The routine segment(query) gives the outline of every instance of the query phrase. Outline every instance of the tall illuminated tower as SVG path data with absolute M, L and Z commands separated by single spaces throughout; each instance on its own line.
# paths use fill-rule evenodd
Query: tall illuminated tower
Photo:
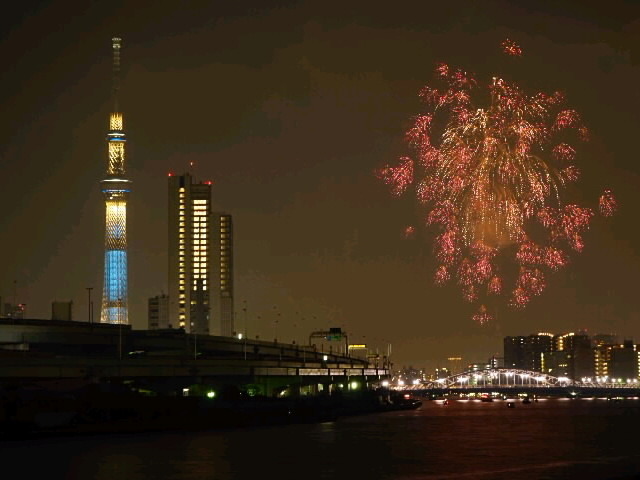
M 194 183 L 191 175 L 187 173 L 179 176 L 168 175 L 168 225 L 169 267 L 168 271 L 169 295 L 169 323 L 192 333 L 208 334 L 217 333 L 212 327 L 211 290 L 212 285 L 211 264 L 212 245 L 211 241 L 211 182 Z
M 191 333 L 232 336 L 234 329 L 233 296 L 233 230 L 232 217 L 229 213 L 212 212 L 212 185 L 210 181 L 195 183 L 191 174 L 177 175 L 169 174 L 168 183 L 168 245 L 169 324 L 182 328 Z
M 214 315 L 215 319 L 220 326 L 220 336 L 232 336 L 234 332 L 234 271 L 233 260 L 234 256 L 233 225 L 232 215 L 215 211 L 212 215 L 212 232 L 213 254 L 212 271 L 214 275 L 212 284 L 214 301 L 217 307 Z
M 120 62 L 121 38 L 115 36 L 112 40 L 113 56 L 113 110 L 110 115 L 108 139 L 108 159 L 106 177 L 101 182 L 102 190 L 105 201 L 105 256 L 102 306 L 100 319 L 101 323 L 122 324 L 128 324 L 128 282 L 126 225 L 127 221 L 127 198 L 130 191 L 131 181 L 125 177 L 125 145 L 126 141 L 123 129 L 123 116 L 119 109 L 118 100 L 120 81 Z

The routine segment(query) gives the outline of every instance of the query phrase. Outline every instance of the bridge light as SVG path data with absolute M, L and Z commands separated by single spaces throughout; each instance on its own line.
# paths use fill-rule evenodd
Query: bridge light
M 412 385 L 418 385 L 420 384 L 420 380 L 416 379 L 414 379 L 412 383 L 414 384 Z
M 388 380 L 384 380 L 383 382 L 382 380 L 382 387 L 386 387 L 385 388 L 389 386 L 389 382 Z
M 405 384 L 405 382 L 403 380 L 399 379 L 397 383 L 398 383 L 399 386 L 404 386 Z
M 435 381 L 441 384 L 446 382 L 446 379 L 444 378 L 439 378 L 441 379 L 438 379 Z

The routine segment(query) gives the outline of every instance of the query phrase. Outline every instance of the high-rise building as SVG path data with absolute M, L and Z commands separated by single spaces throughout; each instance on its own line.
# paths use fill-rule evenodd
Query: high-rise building
M 554 351 L 559 352 L 566 352 L 567 374 L 572 379 L 577 380 L 594 376 L 595 371 L 594 364 L 594 355 L 591 343 L 591 339 L 588 335 L 579 332 L 578 335 L 573 332 L 554 336 Z
M 571 373 L 570 368 L 570 360 L 568 351 L 552 351 L 550 352 L 546 352 L 542 354 L 542 365 L 541 372 L 558 377 L 570 377 Z
M 618 335 L 611 333 L 609 334 L 596 334 L 591 337 L 592 342 L 592 346 L 605 345 L 614 345 L 620 343 Z
M 525 349 L 525 357 L 526 369 L 537 372 L 542 372 L 542 363 L 543 355 L 552 351 L 552 346 L 553 334 L 545 332 L 539 332 L 541 333 L 529 335 L 527 338 Z
M 234 336 L 234 286 L 233 263 L 233 224 L 231 215 L 224 213 L 213 213 L 213 238 L 214 244 L 213 267 L 214 271 L 213 286 L 213 293 L 215 310 L 214 317 L 219 319 L 220 331 L 221 336 Z
M 503 342 L 504 364 L 506 368 L 515 368 L 524 369 L 526 368 L 525 353 L 525 344 L 527 336 L 505 336 Z
M 148 299 L 148 329 L 162 329 L 173 328 L 169 321 L 169 296 L 165 294 L 162 294 Z
M 500 368 L 504 368 L 504 357 L 496 356 L 498 355 L 493 355 L 487 362 L 490 366 L 490 368 L 495 369 Z
M 603 377 L 608 377 L 610 373 L 609 369 L 611 360 L 611 353 L 613 345 L 605 343 L 598 343 L 594 348 L 594 376 L 602 378 Z
M 454 375 L 458 374 L 462 372 L 462 360 L 463 360 L 461 356 L 452 356 L 447 358 L 449 364 L 449 368 L 450 372 Z
M 169 210 L 168 214 L 169 258 L 169 323 L 192 333 L 211 334 L 233 336 L 233 227 L 231 215 L 224 213 L 215 213 L 211 211 L 211 182 L 194 183 L 192 176 L 187 173 L 177 176 L 170 174 L 168 181 Z
M 108 158 L 106 176 L 101 182 L 102 191 L 105 201 L 105 242 L 104 275 L 102 304 L 100 321 L 103 323 L 128 324 L 128 268 L 126 223 L 127 225 L 127 199 L 130 192 L 131 181 L 126 177 L 125 164 L 125 145 L 126 141 L 123 126 L 123 115 L 120 111 L 118 102 L 121 38 L 115 36 L 112 40 L 113 56 L 113 109 L 110 115 L 108 139 Z
M 73 320 L 73 314 L 72 316 L 73 306 L 73 301 L 53 301 L 52 304 L 52 311 L 51 320 L 58 320 L 69 321 Z M 89 321 L 89 319 L 86 320 Z
M 626 383 L 637 379 L 639 375 L 638 368 L 638 360 L 637 347 L 632 340 L 624 340 L 623 345 L 617 345 L 612 347 L 611 352 L 609 370 L 609 376 L 619 382 Z
M 508 368 L 517 368 L 541 372 L 542 370 L 542 364 L 543 354 L 552 351 L 552 335 L 548 333 L 542 332 L 526 336 L 508 336 L 504 338 L 504 366 Z
M 189 332 L 206 334 L 213 333 L 210 328 L 211 304 L 211 255 L 212 251 L 211 238 L 212 231 L 211 218 L 211 182 L 194 183 L 191 175 L 187 173 L 179 176 L 169 175 L 168 184 L 168 221 L 169 275 L 168 279 L 169 291 L 169 322 Z

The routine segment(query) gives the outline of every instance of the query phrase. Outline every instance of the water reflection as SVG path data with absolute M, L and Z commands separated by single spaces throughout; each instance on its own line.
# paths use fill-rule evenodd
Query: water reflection
M 124 435 L 111 435 L 7 441 L 0 443 L 0 461 L 5 472 L 20 472 L 20 478 L 49 478 L 110 480 L 191 479 L 344 479 L 349 478 L 427 480 L 458 478 L 499 479 L 555 479 L 578 478 L 588 480 L 630 477 L 640 472 L 640 454 L 634 440 L 640 430 L 640 401 L 626 400 L 618 403 L 597 400 L 551 400 L 507 409 L 505 401 L 485 402 L 426 402 L 420 410 L 347 418 L 335 422 L 207 432 L 170 432 Z

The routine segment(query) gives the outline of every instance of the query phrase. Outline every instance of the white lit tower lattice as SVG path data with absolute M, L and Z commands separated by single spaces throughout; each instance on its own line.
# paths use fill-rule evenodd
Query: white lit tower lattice
M 106 213 L 105 218 L 105 259 L 103 293 L 100 323 L 123 324 L 128 324 L 128 282 L 126 225 L 127 221 L 127 198 L 130 191 L 131 182 L 125 175 L 125 145 L 126 141 L 123 129 L 123 114 L 119 111 L 118 100 L 120 77 L 120 63 L 121 37 L 112 37 L 113 59 L 113 110 L 110 115 L 108 139 L 108 160 L 106 176 L 101 182 L 102 192 L 104 196 Z

